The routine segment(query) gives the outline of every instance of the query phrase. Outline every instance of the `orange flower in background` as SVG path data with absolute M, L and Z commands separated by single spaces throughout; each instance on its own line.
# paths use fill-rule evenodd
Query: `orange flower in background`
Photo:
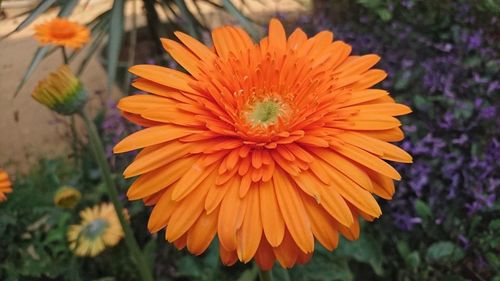
M 51 20 L 35 26 L 35 33 L 34 37 L 42 44 L 49 44 L 67 47 L 75 49 L 81 48 L 84 44 L 88 42 L 90 37 L 90 32 L 87 27 L 78 23 L 62 18 L 55 18 Z
M 9 179 L 8 174 L 4 171 L 0 169 L 0 202 L 2 202 L 6 200 L 7 198 L 6 194 L 12 192 L 12 185 Z
M 276 259 L 284 268 L 307 262 L 313 253 L 315 239 L 329 250 L 336 249 L 340 233 L 350 240 L 359 237 L 359 216 L 370 221 L 382 214 L 373 194 L 389 200 L 394 192 L 393 180 L 400 180 L 398 172 L 384 160 L 409 163 L 413 160 L 406 152 L 391 144 L 402 139 L 401 123 L 394 117 L 412 112 L 407 106 L 396 103 L 385 90 L 369 89 L 387 76 L 383 70 L 371 69 L 379 60 L 377 55 L 350 56 L 351 47 L 342 41 L 333 41 L 333 33 L 325 31 L 309 38 L 298 28 L 287 38 L 283 27 L 279 21 L 271 19 L 268 36 L 255 45 L 241 28 L 229 26 L 216 29 L 211 33 L 215 48 L 209 48 L 184 33 L 175 33 L 181 43 L 166 39 L 162 40 L 165 49 L 189 74 L 154 65 L 136 65 L 129 70 L 139 77 L 132 86 L 151 94 L 125 97 L 117 105 L 127 119 L 146 128 L 127 137 L 115 146 L 114 151 L 118 153 L 143 149 L 123 173 L 126 178 L 139 176 L 127 193 L 130 200 L 142 199 L 147 205 L 154 205 L 148 224 L 151 233 L 166 228 L 166 239 L 196 255 L 203 253 L 217 234 L 223 264 L 230 265 L 239 260 L 246 263 L 254 258 L 263 270 L 271 269 Z

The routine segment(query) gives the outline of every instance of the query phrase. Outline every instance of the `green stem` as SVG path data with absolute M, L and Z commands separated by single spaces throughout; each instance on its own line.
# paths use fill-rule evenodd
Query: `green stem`
M 73 155 L 75 163 L 75 166 L 79 167 L 79 159 L 80 159 L 78 147 L 78 137 L 76 129 L 76 120 L 74 115 L 73 114 L 70 118 L 70 126 L 72 138 L 72 145 Z
M 66 50 L 64 46 L 61 46 L 61 48 L 64 64 L 66 64 L 66 66 L 69 62 L 68 56 Z
M 259 277 L 260 281 L 272 281 L 273 279 L 272 274 L 272 270 L 266 271 L 265 271 L 261 269 L 260 268 Z
M 84 120 L 88 131 L 89 139 L 89 143 L 103 176 L 111 201 L 114 206 L 125 235 L 125 241 L 137 266 L 142 281 L 154 281 L 148 265 L 134 237 L 133 231 L 130 226 L 124 215 L 123 207 L 119 199 L 119 195 L 114 181 L 111 175 L 110 168 L 105 157 L 104 148 L 95 125 L 89 116 L 83 111 L 80 114 Z

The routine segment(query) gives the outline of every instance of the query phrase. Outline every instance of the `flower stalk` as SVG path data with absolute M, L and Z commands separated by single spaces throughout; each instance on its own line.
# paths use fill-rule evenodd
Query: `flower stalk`
M 132 255 L 134 261 L 139 271 L 140 276 L 142 281 L 154 281 L 152 274 L 144 256 L 141 251 L 135 239 L 131 228 L 124 215 L 123 208 L 118 196 L 115 183 L 111 175 L 110 168 L 104 155 L 105 155 L 104 148 L 95 125 L 86 112 L 82 111 L 79 113 L 83 119 L 88 131 L 89 139 L 89 144 L 100 169 L 106 185 L 109 196 L 117 214 L 119 220 L 124 232 L 124 239 Z

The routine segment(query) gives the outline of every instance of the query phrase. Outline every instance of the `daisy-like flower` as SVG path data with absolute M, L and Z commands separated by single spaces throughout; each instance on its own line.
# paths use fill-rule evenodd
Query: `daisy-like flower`
M 56 112 L 63 115 L 70 115 L 75 113 L 82 109 L 87 100 L 87 95 L 82 83 L 72 72 L 68 65 L 62 65 L 58 70 L 52 73 L 45 79 L 40 81 L 32 94 L 32 96 L 35 100 Z
M 59 188 L 54 196 L 54 204 L 58 207 L 62 208 L 71 209 L 75 207 L 77 205 L 81 198 L 81 193 L 76 188 L 69 186 L 64 186 L 60 188 Z
M 298 28 L 287 38 L 283 27 L 279 21 L 271 19 L 268 36 L 255 45 L 241 28 L 229 26 L 216 29 L 212 32 L 214 48 L 210 48 L 183 33 L 175 33 L 181 43 L 167 39 L 162 40 L 165 49 L 189 74 L 154 65 L 136 65 L 129 70 L 139 77 L 132 85 L 151 94 L 126 97 L 117 104 L 127 119 L 146 128 L 127 137 L 114 147 L 116 153 L 143 149 L 123 173 L 126 178 L 139 176 L 127 193 L 130 200 L 142 199 L 148 205 L 154 205 L 148 224 L 151 233 L 166 228 L 166 239 L 196 255 L 203 253 L 217 234 L 223 264 L 230 265 L 239 260 L 246 263 L 254 258 L 263 270 L 271 269 L 276 259 L 284 268 L 308 261 L 314 250 L 315 239 L 330 251 L 337 247 L 339 232 L 349 239 L 356 239 L 359 234 L 359 216 L 370 221 L 381 215 L 381 210 L 372 194 L 390 200 L 394 191 L 393 180 L 400 180 L 398 172 L 384 160 L 410 163 L 412 157 L 391 143 L 402 139 L 401 123 L 394 117 L 411 112 L 407 106 L 395 103 L 387 91 L 370 88 L 386 77 L 385 71 L 371 68 L 380 60 L 377 55 L 350 56 L 351 47 L 344 42 L 334 41 L 332 32 L 324 31 L 310 38 Z
M 115 210 L 111 203 L 102 203 L 102 204 L 87 208 L 80 212 L 81 221 L 80 224 L 70 226 L 67 235 L 71 250 L 78 256 L 89 256 L 93 257 L 98 255 L 108 247 L 114 246 L 125 236 Z
M 0 169 L 0 202 L 2 202 L 6 200 L 7 198 L 6 194 L 12 192 L 12 185 L 9 179 L 8 174 L 4 171 Z
M 87 27 L 76 22 L 71 21 L 64 18 L 55 18 L 43 23 L 39 24 L 35 26 L 35 32 L 34 36 L 41 44 L 46 45 L 48 44 L 76 49 L 80 48 L 89 41 L 90 36 L 90 32 Z

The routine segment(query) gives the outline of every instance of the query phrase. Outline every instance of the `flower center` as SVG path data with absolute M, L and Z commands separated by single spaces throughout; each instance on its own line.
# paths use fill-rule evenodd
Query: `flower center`
M 262 125 L 267 126 L 276 123 L 278 117 L 283 114 L 283 106 L 280 101 L 276 100 L 269 99 L 267 100 L 261 101 L 254 103 L 251 110 L 247 113 L 247 117 L 250 122 L 254 125 Z
M 53 37 L 60 39 L 66 39 L 70 38 L 74 36 L 76 32 L 74 28 L 65 24 L 58 24 L 54 26 L 53 27 L 50 32 Z
M 103 219 L 94 219 L 85 226 L 82 231 L 82 235 L 91 240 L 93 240 L 102 235 L 102 233 L 106 230 L 109 225 L 107 221 Z

